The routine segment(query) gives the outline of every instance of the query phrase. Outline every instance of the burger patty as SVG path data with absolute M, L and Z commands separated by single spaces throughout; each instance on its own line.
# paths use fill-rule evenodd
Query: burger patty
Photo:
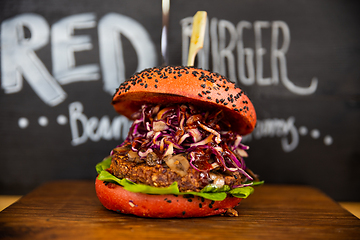
M 153 166 L 149 166 L 146 162 L 139 162 L 129 161 L 128 155 L 114 152 L 109 170 L 108 171 L 115 176 L 121 179 L 124 178 L 136 183 L 149 185 L 156 187 L 167 187 L 176 181 L 178 183 L 178 187 L 181 192 L 192 191 L 199 191 L 205 187 L 205 186 L 214 182 L 208 173 L 198 171 L 191 167 L 187 170 L 187 174 L 185 176 L 181 176 L 177 173 L 173 171 L 165 164 L 157 164 Z M 228 174 L 221 174 L 225 185 L 232 187 L 241 184 L 247 179 L 238 172 L 232 172 Z

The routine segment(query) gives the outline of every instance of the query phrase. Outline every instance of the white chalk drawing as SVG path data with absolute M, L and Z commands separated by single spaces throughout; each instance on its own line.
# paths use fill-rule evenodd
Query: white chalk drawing
M 43 127 L 49 126 L 48 125 L 49 121 L 47 117 L 45 116 L 40 116 L 38 120 L 39 125 Z
M 1 85 L 6 93 L 15 93 L 20 91 L 23 86 L 23 76 L 39 97 L 47 104 L 51 106 L 59 105 L 66 97 L 66 94 L 59 84 L 48 71 L 36 54 L 35 51 L 47 45 L 49 41 L 49 26 L 46 20 L 38 14 L 29 13 L 27 14 L 22 14 L 6 20 L 1 23 L 1 31 Z M 31 38 L 26 38 L 23 29 L 25 26 L 31 33 Z
M 198 66 L 206 69 L 210 68 L 208 60 L 211 53 L 212 63 L 212 70 L 221 74 L 226 75 L 232 80 L 241 85 L 256 85 L 261 86 L 278 85 L 280 82 L 291 92 L 298 95 L 309 95 L 314 93 L 318 86 L 318 80 L 315 76 L 311 81 L 309 87 L 300 87 L 294 84 L 288 76 L 286 54 L 290 45 L 290 30 L 287 24 L 283 21 L 255 21 L 253 24 L 247 21 L 241 21 L 236 25 L 229 21 L 212 18 L 209 22 L 205 37 L 204 49 L 199 52 L 198 62 Z M 262 45 L 262 31 L 267 28 L 271 29 L 271 47 L 269 55 L 271 71 L 271 77 L 264 78 L 263 73 L 263 60 L 267 51 Z M 191 33 L 191 27 L 192 17 L 181 20 L 182 32 L 182 64 L 186 65 L 189 44 Z M 244 35 L 252 33 L 248 33 L 254 27 L 255 43 L 255 49 L 245 47 L 243 39 Z M 280 42 L 280 38 L 283 46 L 278 46 Z
M 57 123 L 60 125 L 66 125 L 68 122 L 68 118 L 66 116 L 61 114 L 61 116 L 60 114 L 57 118 Z
M 155 46 L 145 28 L 133 19 L 117 13 L 109 13 L 105 15 L 97 22 L 96 13 L 85 13 L 68 16 L 61 19 L 50 27 L 42 15 L 31 13 L 26 13 L 15 16 L 2 22 L 1 27 L 1 79 L 1 86 L 6 94 L 21 92 L 23 85 L 25 79 L 40 98 L 48 105 L 55 106 L 63 102 L 67 96 L 61 86 L 75 82 L 103 80 L 103 90 L 111 95 L 125 78 L 125 60 L 121 39 L 121 35 L 129 40 L 135 50 L 138 63 L 136 71 L 157 65 L 157 55 Z M 247 21 L 241 21 L 236 24 L 226 20 L 213 18 L 208 21 L 204 46 L 197 56 L 198 67 L 208 69 L 211 58 L 213 70 L 227 76 L 241 85 L 252 86 L 266 86 L 282 84 L 291 92 L 298 95 L 309 95 L 314 93 L 318 86 L 318 80 L 314 77 L 308 87 L 300 87 L 296 85 L 288 78 L 286 54 L 290 46 L 290 29 L 284 21 L 256 21 L 252 23 Z M 68 105 L 68 115 L 61 114 L 57 116 L 56 121 L 60 126 L 69 125 L 72 137 L 71 145 L 76 146 L 92 141 L 125 139 L 132 122 L 123 116 L 118 116 L 110 120 L 109 116 L 95 117 L 87 117 L 82 102 L 73 102 Z M 309 134 L 315 141 L 321 137 L 320 130 L 316 129 L 309 131 L 306 126 L 295 127 L 295 116 L 291 116 L 287 119 L 268 119 L 258 120 L 257 126 L 252 133 L 244 137 L 245 142 L 258 139 L 276 137 L 281 139 L 281 146 L 284 152 L 290 152 L 296 149 L 300 141 L 300 137 Z M 75 52 L 91 51 L 93 47 L 91 36 L 85 35 L 75 35 L 75 30 L 97 28 L 98 33 L 100 68 L 98 63 L 80 65 L 76 64 Z M 191 31 L 192 16 L 180 21 L 182 36 L 182 63 L 186 66 Z M 48 44 L 51 38 L 52 76 L 35 52 Z M 263 46 L 262 30 L 271 30 L 271 47 L 268 51 Z M 245 46 L 243 39 L 249 34 L 254 34 L 255 44 L 254 49 Z M 264 77 L 264 57 L 270 57 L 271 77 Z M 18 128 L 25 129 L 31 125 L 27 117 L 22 117 L 18 119 Z M 49 127 L 49 120 L 47 116 L 40 116 L 37 123 L 42 127 Z M 330 135 L 325 135 L 322 142 L 327 146 L 332 145 L 334 140 Z M 27 37 L 23 28 L 27 28 L 30 33 Z
M 303 136 L 307 135 L 308 131 L 307 127 L 303 126 L 299 127 L 299 134 Z
M 125 70 L 125 57 L 122 50 L 123 49 L 120 36 L 121 35 L 125 36 L 131 43 L 137 55 L 138 63 L 136 71 L 140 71 L 147 68 L 155 66 L 157 61 L 157 57 L 155 45 L 153 44 L 149 34 L 143 26 L 131 18 L 115 13 L 107 13 L 99 22 L 98 30 L 99 36 L 100 58 L 104 84 L 104 91 L 113 94 L 115 89 L 126 79 Z
M 295 124 L 296 117 L 292 116 L 287 119 L 277 119 L 279 118 L 258 120 L 256 127 L 252 133 L 244 137 L 244 142 L 248 142 L 254 139 L 257 140 L 264 138 L 275 138 L 273 137 L 281 138 L 281 146 L 284 152 L 290 152 L 296 149 L 300 143 L 300 139 L 299 135 L 306 136 L 308 132 L 307 128 L 304 126 L 297 128 Z M 313 129 L 310 133 L 311 137 L 316 140 L 321 136 L 319 129 Z M 328 146 L 332 144 L 333 140 L 330 135 L 326 135 L 323 140 L 325 145 Z
M 99 67 L 97 63 L 76 66 L 75 52 L 89 51 L 89 50 L 93 49 L 90 36 L 86 35 L 74 35 L 75 30 L 92 28 L 96 27 L 96 15 L 93 13 L 85 13 L 83 14 L 78 14 L 66 17 L 55 23 L 51 28 L 51 50 L 53 66 L 53 75 L 61 85 L 79 81 L 88 81 L 100 79 Z
M 104 116 L 100 119 L 96 117 L 92 117 L 88 118 L 84 113 L 84 108 L 82 103 L 78 102 L 74 102 L 69 105 L 69 120 L 72 137 L 71 145 L 76 146 L 85 143 L 89 139 L 95 142 L 102 140 L 100 139 L 109 140 L 116 140 L 125 139 L 131 126 L 131 122 L 127 118 L 123 116 L 116 116 L 111 123 L 109 116 Z M 80 129 L 83 129 L 82 134 L 79 129 L 79 125 L 81 125 Z
M 312 138 L 316 139 L 320 137 L 320 131 L 317 129 L 313 129 L 310 133 L 311 137 L 314 137 Z
M 69 105 L 69 120 L 72 137 L 71 145 L 75 146 L 80 145 L 85 143 L 89 140 L 96 142 L 102 139 L 107 140 L 115 139 L 116 140 L 125 139 L 132 122 L 123 116 L 116 116 L 111 123 L 109 116 L 104 116 L 100 118 L 94 117 L 88 118 L 84 112 L 84 105 L 80 102 L 74 102 Z M 303 126 L 297 128 L 295 125 L 295 117 L 292 116 L 287 119 L 268 119 L 258 120 L 256 127 L 251 134 L 244 136 L 243 142 L 249 142 L 253 140 L 259 140 L 263 138 L 281 138 L 281 146 L 284 152 L 290 152 L 296 149 L 300 142 L 299 135 L 303 136 L 307 136 L 307 128 Z M 68 122 L 68 118 L 64 115 L 59 115 L 56 122 L 60 125 L 66 125 Z M 28 118 L 20 118 L 18 124 L 20 128 L 25 129 L 29 124 Z M 326 135 L 323 139 L 323 143 L 327 146 L 333 145 L 333 139 L 330 135 Z M 315 140 L 320 138 L 320 132 L 318 129 L 314 129 L 310 132 L 310 136 Z M 39 125 L 44 127 L 48 125 L 48 120 L 45 116 L 41 116 L 38 121 Z M 40 119 L 45 119 L 46 124 L 42 123 Z M 79 132 L 81 128 L 83 132 Z
M 324 138 L 324 144 L 328 146 L 332 144 L 333 144 L 333 139 L 330 135 L 326 135 Z
M 18 120 L 18 124 L 21 129 L 24 129 L 28 127 L 29 125 L 29 120 L 27 118 L 23 117 L 22 117 Z
M 51 36 L 50 35 L 50 28 L 45 18 L 38 14 L 28 13 L 18 15 L 2 22 L 1 27 L 1 86 L 7 94 L 20 92 L 23 87 L 23 80 L 26 80 L 40 98 L 48 105 L 55 106 L 64 101 L 67 95 L 60 85 L 81 81 L 92 81 L 100 79 L 100 69 L 97 63 L 76 66 L 75 52 L 89 51 L 93 48 L 90 37 L 86 35 L 74 35 L 74 30 L 96 28 L 96 17 L 94 13 L 75 14 L 64 18 L 55 23 L 51 28 Z M 132 44 L 136 53 L 138 63 L 137 70 L 150 67 L 156 66 L 157 62 L 155 46 L 145 28 L 133 19 L 114 13 L 109 13 L 99 20 L 98 32 L 99 38 L 100 62 L 103 74 L 104 90 L 110 94 L 114 93 L 115 88 L 125 79 L 125 63 L 120 40 L 120 34 L 127 38 Z M 35 52 L 49 43 L 49 36 L 51 40 L 51 48 L 53 77 Z M 30 37 L 25 36 L 24 28 L 28 28 Z

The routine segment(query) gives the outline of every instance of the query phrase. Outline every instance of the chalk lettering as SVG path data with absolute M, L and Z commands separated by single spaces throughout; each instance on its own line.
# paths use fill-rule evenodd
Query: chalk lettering
M 7 94 L 19 92 L 23 87 L 23 77 L 45 103 L 53 107 L 64 101 L 67 96 L 60 85 L 81 81 L 91 81 L 100 79 L 100 69 L 98 63 L 76 65 L 75 52 L 90 51 L 93 47 L 90 36 L 86 35 L 75 35 L 74 31 L 80 29 L 91 29 L 96 27 L 96 15 L 92 13 L 77 14 L 65 17 L 54 24 L 51 29 L 51 51 L 54 77 L 50 74 L 43 63 L 34 52 L 49 44 L 50 28 L 46 20 L 38 14 L 29 13 L 19 15 L 1 22 L 1 86 Z M 122 52 L 121 35 L 127 38 L 134 48 L 137 58 L 137 71 L 157 65 L 157 55 L 155 46 L 146 30 L 141 24 L 130 18 L 116 13 L 109 13 L 99 20 L 98 32 L 99 36 L 100 64 L 102 69 L 104 85 L 103 90 L 112 95 L 117 87 L 125 80 L 125 57 Z M 24 27 L 30 31 L 29 37 L 25 37 Z
M 252 27 L 251 23 L 246 21 L 240 21 L 237 25 L 237 32 L 239 40 L 237 44 L 238 66 L 240 82 L 245 85 L 253 85 L 255 82 L 255 68 L 253 63 L 254 61 L 254 53 L 253 49 L 249 48 L 244 48 L 243 39 L 243 32 L 244 28 L 249 29 Z M 248 76 L 245 76 L 247 72 Z
M 6 20 L 2 22 L 1 27 L 1 85 L 6 93 L 15 93 L 20 91 L 23 86 L 23 77 L 43 101 L 50 106 L 54 106 L 60 103 L 66 98 L 66 94 L 56 80 L 53 78 L 35 52 L 37 50 L 48 44 L 49 38 L 49 27 L 47 22 L 41 15 L 30 13 L 22 14 Z M 28 29 L 31 37 L 25 37 L 24 28 Z
M 225 20 L 220 20 L 218 24 L 219 28 L 219 47 L 218 51 L 219 51 L 220 72 L 224 73 L 228 73 L 225 75 L 228 75 L 230 79 L 236 79 L 235 57 L 233 54 L 234 51 L 236 46 L 237 38 L 236 29 L 234 25 L 230 22 Z M 227 33 L 228 31 L 229 33 L 229 38 L 231 39 L 226 39 Z
M 317 78 L 313 78 L 309 87 L 298 87 L 288 78 L 287 73 L 287 64 L 286 60 L 285 55 L 289 47 L 290 41 L 290 32 L 288 27 L 286 23 L 281 21 L 275 21 L 272 25 L 272 41 L 271 68 L 273 72 L 273 79 L 276 84 L 278 78 L 277 67 L 277 59 L 280 63 L 280 74 L 282 82 L 287 89 L 296 94 L 301 95 L 308 95 L 312 94 L 316 91 L 318 83 Z M 278 50 L 277 46 L 279 39 L 278 34 L 279 36 L 279 29 L 281 29 L 283 34 L 284 41 L 283 42 L 283 46 Z
M 85 13 L 83 14 L 78 14 L 66 17 L 55 23 L 53 25 L 51 29 L 52 58 L 53 68 L 53 75 L 61 84 L 65 84 L 80 81 L 98 80 L 100 77 L 98 64 L 88 64 L 80 66 L 76 66 L 76 62 L 74 53 L 84 51 L 90 50 L 93 48 L 90 36 L 86 35 L 74 36 L 74 31 L 78 29 L 83 29 L 94 28 L 96 25 L 96 17 L 94 13 Z
M 300 95 L 308 95 L 312 94 L 317 90 L 318 80 L 314 77 L 308 87 L 302 87 L 298 86 L 291 81 L 288 76 L 286 54 L 290 45 L 290 31 L 288 25 L 282 21 L 276 21 L 272 22 L 266 21 L 256 21 L 252 24 L 246 21 L 240 21 L 236 26 L 232 23 L 226 20 L 219 20 L 211 18 L 209 31 L 205 35 L 205 42 L 210 40 L 211 52 L 205 50 L 201 53 L 203 57 L 199 59 L 199 64 L 205 65 L 204 56 L 208 59 L 212 57 L 212 70 L 221 74 L 228 76 L 231 80 L 244 85 L 251 85 L 256 84 L 260 86 L 264 86 L 277 85 L 281 82 L 290 92 Z M 187 54 L 190 38 L 189 32 L 191 32 L 188 18 L 181 20 L 183 35 L 182 41 L 183 53 L 182 64 L 186 65 Z M 255 45 L 255 50 L 244 46 L 243 40 L 247 35 L 244 30 L 249 30 L 254 27 Z M 266 55 L 267 49 L 262 46 L 263 39 L 262 32 L 268 29 L 271 30 L 271 45 L 270 54 Z M 270 58 L 271 77 L 264 77 L 264 57 Z M 281 38 L 282 40 L 282 46 L 278 46 Z
M 274 137 L 281 137 L 281 145 L 284 152 L 290 152 L 294 150 L 298 146 L 299 142 L 299 134 L 297 129 L 295 125 L 295 117 L 291 116 L 287 120 L 283 119 L 271 119 L 257 120 L 257 125 L 252 133 L 244 137 L 244 142 L 249 141 L 253 138 L 258 140 L 259 139 L 267 137 L 273 138 Z
M 103 116 L 100 120 L 96 117 L 92 117 L 88 119 L 86 115 L 83 113 L 84 109 L 82 103 L 78 102 L 74 102 L 69 105 L 69 119 L 72 138 L 71 145 L 76 146 L 85 143 L 89 139 L 95 142 L 102 140 L 100 139 L 110 140 L 112 139 L 119 140 L 120 138 L 124 140 L 127 136 L 131 123 L 127 118 L 123 116 L 119 116 L 115 117 L 111 123 L 109 116 Z
M 125 79 L 125 58 L 123 55 L 121 39 L 121 35 L 124 35 L 132 44 L 137 55 L 138 61 L 136 72 L 156 65 L 157 57 L 155 46 L 145 28 L 133 19 L 129 18 L 129 17 L 114 13 L 109 13 L 100 20 L 98 28 L 101 66 L 103 75 L 104 87 L 104 91 L 114 94 L 114 89 L 120 85 Z
M 272 85 L 271 78 L 264 78 L 263 75 L 263 57 L 266 53 L 266 49 L 262 47 L 262 38 L 261 29 L 264 28 L 268 28 L 270 25 L 270 23 L 266 21 L 257 21 L 254 23 L 255 39 L 255 43 L 256 63 L 256 77 L 257 83 L 261 86 Z

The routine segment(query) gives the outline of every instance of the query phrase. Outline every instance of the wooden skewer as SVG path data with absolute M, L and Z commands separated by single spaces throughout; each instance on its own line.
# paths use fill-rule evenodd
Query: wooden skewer
M 207 12 L 205 11 L 199 11 L 194 15 L 193 19 L 193 23 L 192 32 L 189 50 L 187 66 L 193 66 L 195 61 L 195 57 L 200 49 L 203 48 L 206 25 Z

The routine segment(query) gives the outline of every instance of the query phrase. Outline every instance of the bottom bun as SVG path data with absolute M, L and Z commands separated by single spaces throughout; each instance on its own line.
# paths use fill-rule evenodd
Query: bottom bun
M 233 208 L 239 204 L 242 199 L 230 196 L 221 201 L 215 201 L 192 195 L 154 195 L 130 192 L 115 184 L 102 181 L 96 178 L 95 185 L 96 193 L 100 201 L 106 209 L 115 211 L 119 213 L 130 214 L 143 217 L 158 218 L 179 218 L 202 217 L 229 213 L 230 215 L 237 212 Z

